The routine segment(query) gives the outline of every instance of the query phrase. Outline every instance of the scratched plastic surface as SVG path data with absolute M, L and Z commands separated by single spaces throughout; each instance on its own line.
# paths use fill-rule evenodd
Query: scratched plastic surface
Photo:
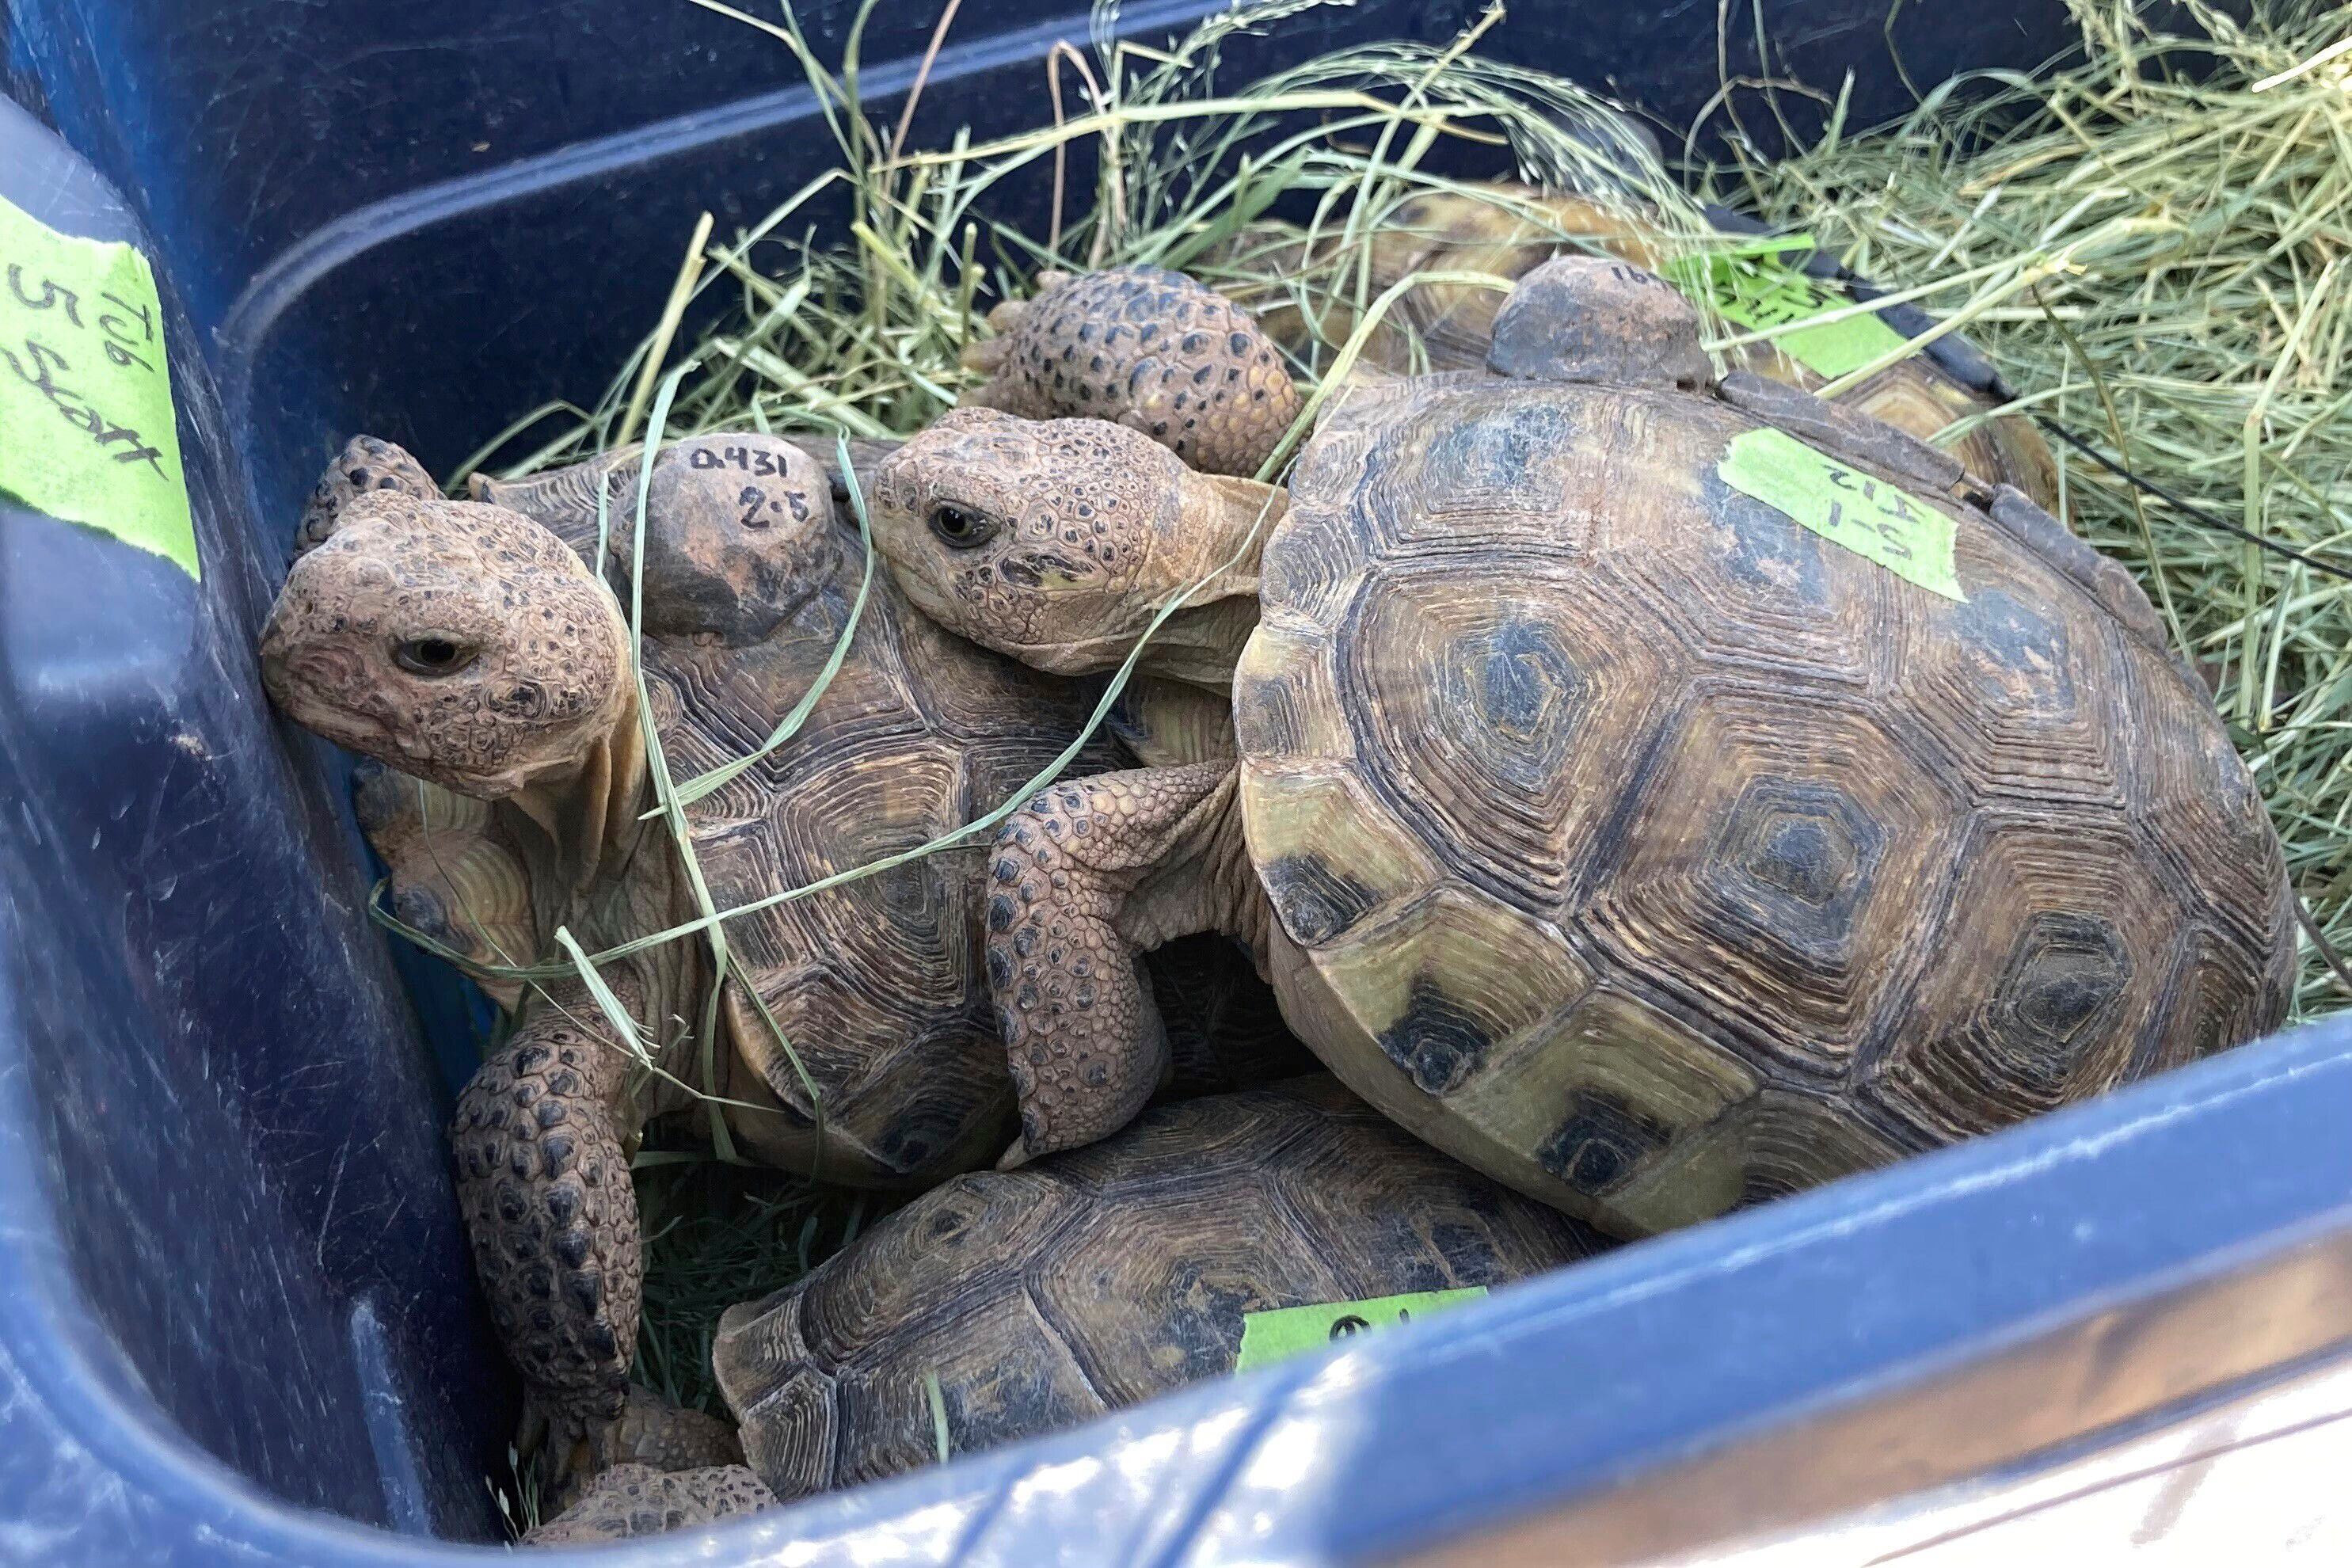
M 0 988 L 0 1126 L 8 1242 L 65 1271 L 45 1289 L 37 1268 L 0 1266 L 0 1295 L 30 1330 L 82 1319 L 125 1397 L 152 1399 L 215 1458 L 298 1500 L 383 1523 L 469 1522 L 482 1492 L 444 1432 L 461 1428 L 483 1371 L 472 1293 L 439 1146 L 442 1099 L 378 940 L 358 910 L 365 886 L 318 756 L 283 730 L 259 698 L 251 651 L 278 562 L 250 531 L 194 330 L 182 318 L 167 326 L 205 577 L 201 586 L 168 561 L 98 532 L 0 505 L 0 914 L 7 966 Z M 111 194 L 12 104 L 0 105 L 0 195 L 63 233 L 146 242 Z
M 825 151 L 780 52 L 694 7 L 591 0 L 412 0 L 296 6 L 240 0 L 10 0 L 0 32 L 8 94 L 37 108 L 81 155 L 0 103 L 0 193 L 64 231 L 147 246 L 164 283 L 205 583 L 105 537 L 0 505 L 0 1563 L 397 1564 L 475 1555 L 496 1532 L 481 1478 L 501 1467 L 513 1390 L 484 1330 L 454 1217 L 439 1131 L 464 1047 L 446 993 L 396 984 L 394 956 L 359 910 L 368 877 L 336 758 L 276 722 L 258 695 L 249 652 L 302 490 L 351 429 L 404 437 L 439 467 L 554 389 L 592 395 L 653 312 L 697 210 L 743 222 L 802 184 Z M 1365 1562 L 1564 1504 L 1829 1403 L 1900 1388 L 2023 1334 L 2348 1227 L 2352 1046 L 2341 1030 L 2272 1044 L 2010 1136 L 1610 1258 L 1326 1359 L 1279 1366 L 1034 1445 L 604 1561 L 840 1563 Z M 1524 6 L 1497 37 L 1507 54 L 1619 85 L 1679 126 L 1714 89 L 1714 6 Z M 1037 52 L 1082 17 L 971 0 L 918 116 L 919 134 L 1003 131 L 1034 119 Z M 2015 10 L 1907 6 L 1900 26 L 1912 58 L 1944 68 L 2039 59 L 2060 37 L 2055 1 Z M 1227 79 L 1354 38 L 1449 37 L 1474 7 L 1454 0 L 1368 0 L 1235 50 Z M 1902 106 L 1882 59 L 1883 0 L 1811 5 L 1790 64 L 1819 81 L 1860 72 L 1860 119 Z M 869 37 L 867 81 L 887 112 L 929 28 L 927 9 L 886 7 Z M 1218 0 L 1130 5 L 1125 30 L 1155 40 Z M 802 11 L 835 43 L 852 6 L 830 0 Z M 419 1037 L 412 998 L 442 1021 L 440 1071 Z

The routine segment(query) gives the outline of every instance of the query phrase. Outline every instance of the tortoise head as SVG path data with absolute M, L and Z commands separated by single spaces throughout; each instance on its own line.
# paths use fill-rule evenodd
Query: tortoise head
M 1601 383 L 1703 391 L 1713 385 L 1713 368 L 1701 344 L 1698 312 L 1689 300 L 1664 280 L 1627 262 L 1582 255 L 1562 255 L 1527 273 L 1513 289 L 1495 318 L 1486 367 L 1496 374 L 1539 381 Z
M 353 496 L 330 536 L 296 560 L 271 615 L 259 651 L 264 681 L 273 700 L 291 719 L 331 741 L 468 796 L 493 800 L 580 767 L 629 712 L 629 634 L 611 594 L 557 537 L 529 519 L 499 508 L 379 490 Z
M 1093 419 L 1023 420 L 986 408 L 951 410 L 887 458 L 876 473 L 871 520 L 877 548 L 915 605 L 951 631 L 1050 673 L 1076 674 L 1116 667 L 1168 598 L 1200 583 L 1188 605 L 1256 592 L 1256 555 L 1244 542 L 1262 518 L 1279 511 L 1280 490 L 1249 481 L 1192 473 L 1168 449 L 1132 428 Z

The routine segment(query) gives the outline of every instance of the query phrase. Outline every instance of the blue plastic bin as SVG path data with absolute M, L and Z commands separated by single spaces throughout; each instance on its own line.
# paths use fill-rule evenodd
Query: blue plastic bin
M 450 998 L 406 987 L 362 908 L 368 876 L 338 757 L 275 720 L 250 654 L 309 482 L 350 431 L 397 437 L 438 469 L 552 392 L 593 395 L 654 315 L 696 212 L 747 223 L 814 173 L 828 146 L 782 49 L 683 0 L 8 0 L 1 14 L 0 195 L 64 232 L 138 241 L 161 274 L 204 579 L 106 537 L 0 503 L 0 1562 L 47 1564 L 412 1564 L 500 1538 L 483 1477 L 502 1471 L 514 1392 L 475 1298 L 441 1144 L 451 1078 L 419 1024 Z M 1198 1389 L 1077 1431 L 608 1559 L 743 1563 L 1358 1563 L 1519 1531 L 1545 1561 L 1616 1560 L 2063 1450 L 2347 1351 L 2352 1329 L 2352 1027 L 2331 1026 L 2265 1044 L 2011 1133 L 1617 1255 L 1352 1350 Z M 1498 52 L 1608 86 L 1680 127 L 1716 88 L 1715 5 L 1573 2 L 1524 5 L 1492 39 Z M 1035 118 L 1044 48 L 1087 22 L 1006 0 L 969 0 L 918 113 L 918 133 L 1005 132 Z M 1858 121 L 1905 107 L 1885 54 L 1885 0 L 1780 0 L 1775 70 L 1832 85 L 1853 69 Z M 2066 37 L 2055 0 L 2015 8 L 1909 5 L 1894 34 L 1923 72 L 2037 62 Z M 1451 37 L 1472 0 L 1366 0 L 1228 49 L 1231 80 L 1353 39 Z M 882 107 L 911 79 L 934 10 L 883 5 L 867 37 L 866 85 Z M 1130 5 L 1121 30 L 1155 42 L 1216 7 L 1204 0 Z M 823 47 L 837 47 L 850 5 L 803 5 Z M 1730 68 L 1757 66 L 1741 28 Z

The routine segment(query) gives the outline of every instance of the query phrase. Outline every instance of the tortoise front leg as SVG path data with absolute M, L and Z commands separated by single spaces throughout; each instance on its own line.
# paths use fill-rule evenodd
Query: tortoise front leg
M 634 1126 L 626 1080 L 631 1058 L 600 1026 L 593 1004 L 566 1012 L 550 1005 L 532 1012 L 502 1047 L 486 1059 L 459 1099 L 451 1133 L 458 1192 L 478 1276 L 499 1338 L 526 1383 L 523 1448 L 546 1445 L 545 1470 L 559 1486 L 577 1468 L 602 1469 L 612 1461 L 615 1427 L 625 1408 L 641 1305 L 642 1254 L 638 1215 L 623 1137 Z
M 1128 1124 L 1153 1092 L 1170 1065 L 1166 1030 L 1137 963 L 1139 954 L 1179 936 L 1207 930 L 1239 931 L 1233 879 L 1252 878 L 1240 840 L 1235 768 L 1229 761 L 1134 770 L 1052 785 L 1009 821 L 998 835 L 988 911 L 988 971 L 1021 1109 L 1022 1139 L 1000 1164 L 1009 1169 L 1039 1155 L 1095 1142 Z

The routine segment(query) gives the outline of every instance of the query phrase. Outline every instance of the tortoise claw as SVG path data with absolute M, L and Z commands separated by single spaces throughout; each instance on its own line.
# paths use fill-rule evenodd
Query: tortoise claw
M 601 1474 L 617 1462 L 619 1421 L 587 1422 L 565 1407 L 560 1395 L 528 1387 L 517 1445 L 517 1454 L 535 1467 L 541 1495 L 558 1510 L 568 1506 Z

